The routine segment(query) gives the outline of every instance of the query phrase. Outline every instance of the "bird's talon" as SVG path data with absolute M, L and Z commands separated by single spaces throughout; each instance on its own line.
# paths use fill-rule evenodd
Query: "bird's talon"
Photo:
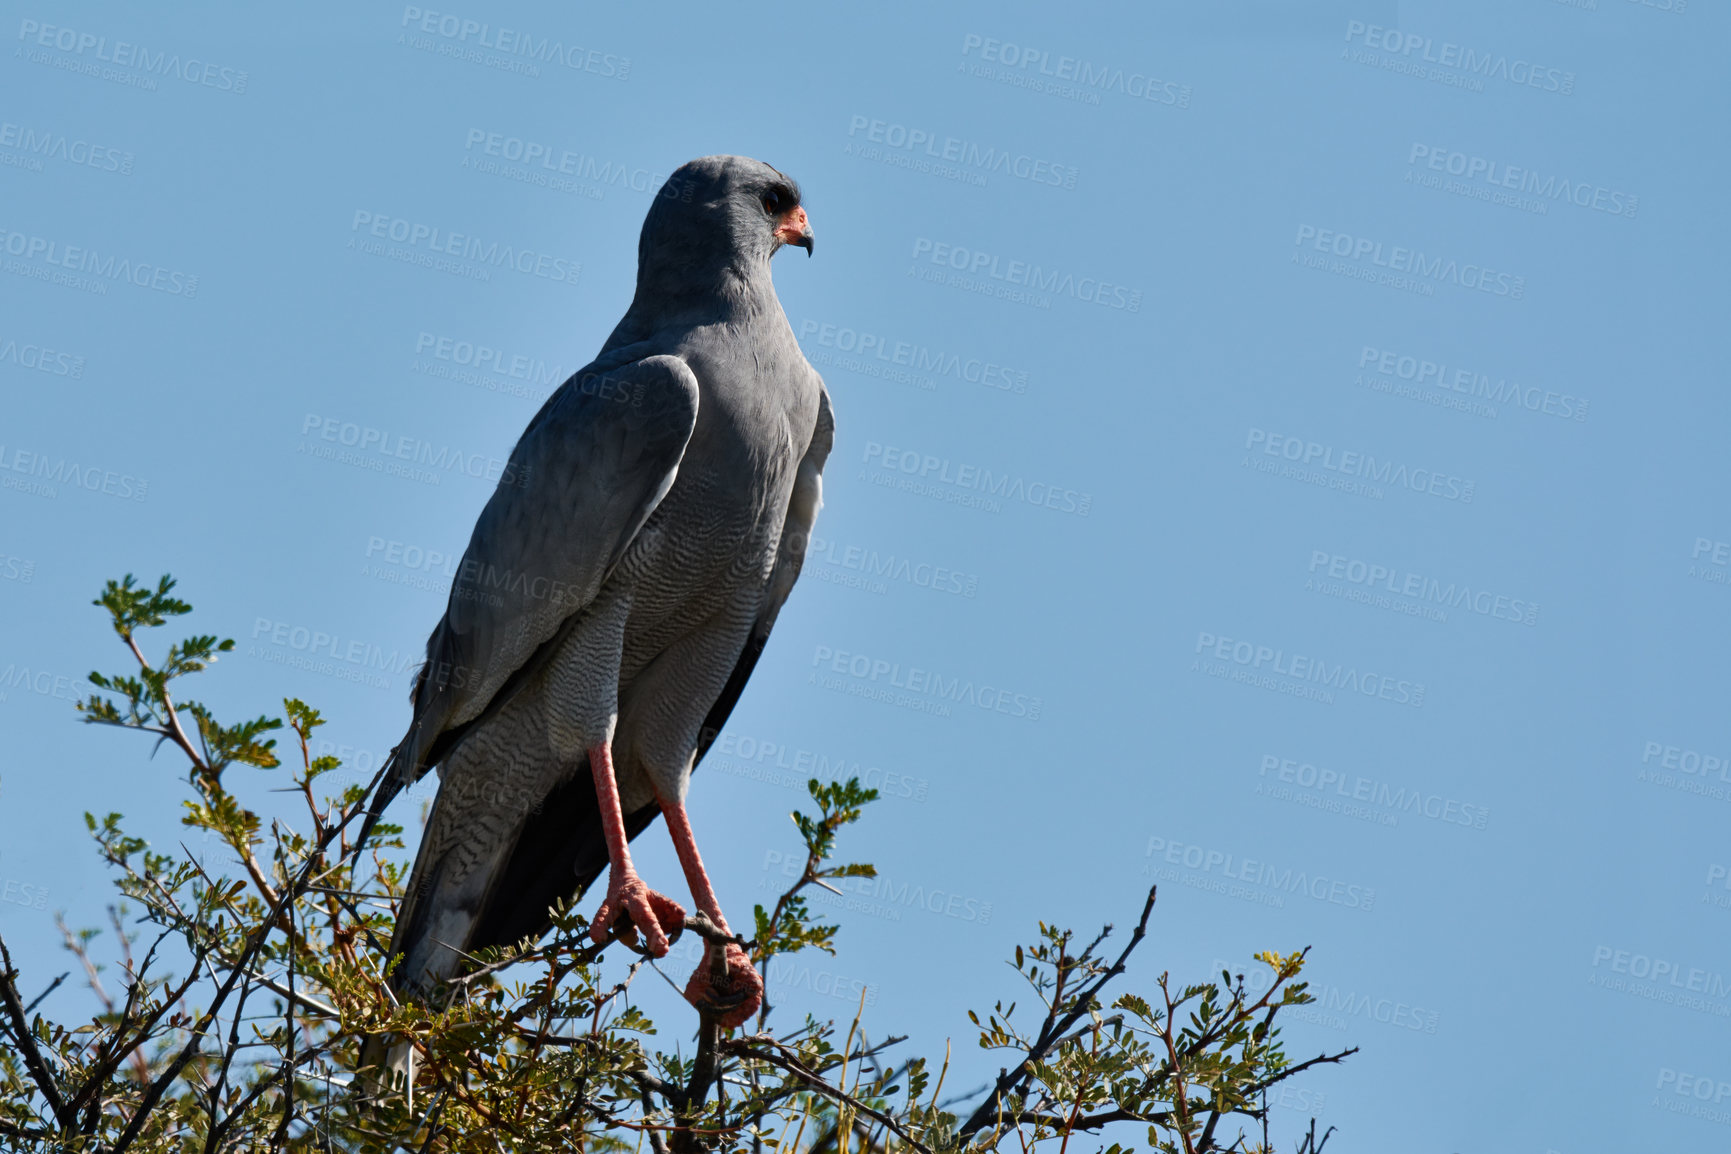
M 591 930 L 592 937 L 599 943 L 605 941 L 609 932 L 629 946 L 636 947 L 641 933 L 645 952 L 658 959 L 666 955 L 683 930 L 684 911 L 676 902 L 652 890 L 634 872 L 610 881 L 608 894 L 598 911 Z
M 689 980 L 685 993 L 688 1001 L 701 1011 L 715 1015 L 722 1027 L 733 1028 L 742 1025 L 757 1011 L 762 1002 L 763 987 L 762 979 L 742 949 L 735 943 L 729 942 L 724 948 L 725 978 L 718 982 L 711 975 L 715 946 L 706 944 L 703 958 Z

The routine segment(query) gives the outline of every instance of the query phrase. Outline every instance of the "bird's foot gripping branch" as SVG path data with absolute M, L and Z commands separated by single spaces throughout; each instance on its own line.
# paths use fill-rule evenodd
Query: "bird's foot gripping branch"
M 553 1151 L 643 1144 L 652 1150 L 909 1151 L 1062 1150 L 1076 1133 L 1170 1151 L 1269 1150 L 1268 1090 L 1314 1065 L 1338 1062 L 1353 1050 L 1289 1062 L 1275 1021 L 1280 1009 L 1311 1000 L 1299 978 L 1305 953 L 1259 955 L 1274 975 L 1262 996 L 1247 994 L 1242 975 L 1180 987 L 1161 974 L 1150 997 L 1107 993 L 1146 936 L 1154 893 L 1119 954 L 1103 953 L 1110 927 L 1086 943 L 1047 924 L 1013 961 L 1036 1001 L 973 1015 L 980 1047 L 1004 1054 L 1000 1075 L 964 1106 L 944 1091 L 950 1064 L 897 1056 L 904 1038 L 873 1039 L 860 1018 L 772 1030 L 767 999 L 745 1033 L 724 1029 L 725 1004 L 700 1008 L 695 1050 L 655 1048 L 655 1027 L 634 1001 L 633 981 L 652 958 L 604 959 L 617 937 L 594 943 L 572 902 L 555 906 L 550 936 L 478 954 L 424 1004 L 394 997 L 385 950 L 403 894 L 402 829 L 381 824 L 364 857 L 351 845 L 372 786 L 345 777 L 335 758 L 313 756 L 319 713 L 290 698 L 282 713 L 227 725 L 180 688 L 233 646 L 210 635 L 185 638 L 153 664 L 140 634 L 190 610 L 165 576 L 153 589 L 124 578 L 98 598 L 129 656 L 126 672 L 90 675 L 96 691 L 78 707 L 87 722 L 139 731 L 178 749 L 189 767 L 181 820 L 190 835 L 159 850 L 124 829 L 118 813 L 86 820 L 116 885 L 113 991 L 99 979 L 89 932 L 65 937 L 85 967 L 98 1013 L 80 1012 L 58 982 L 21 974 L 9 945 L 0 940 L 0 1147 L 71 1151 L 254 1151 L 298 1149 Z M 706 941 L 706 961 L 742 956 L 762 977 L 772 958 L 810 948 L 834 953 L 837 927 L 814 922 L 802 891 L 872 868 L 831 862 L 838 835 L 877 795 L 854 782 L 809 784 L 816 813 L 792 815 L 807 850 L 804 871 L 770 909 L 756 908 L 751 940 L 729 935 L 700 912 L 681 925 Z M 413 1051 L 409 1086 L 365 1096 L 352 1083 L 363 1042 L 386 1035 Z M 1294 1146 L 1302 1154 L 1322 1149 L 1313 1126 Z

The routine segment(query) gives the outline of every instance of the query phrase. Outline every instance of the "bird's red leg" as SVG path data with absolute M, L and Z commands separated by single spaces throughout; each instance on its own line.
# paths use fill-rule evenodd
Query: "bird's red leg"
M 757 1012 L 762 1000 L 762 980 L 741 948 L 732 942 L 725 947 L 726 979 L 719 985 L 711 978 L 712 944 L 706 942 L 704 955 L 686 988 L 685 995 L 693 1005 L 715 1011 L 720 1025 L 731 1028 L 741 1025 Z M 701 859 L 685 807 L 682 802 L 661 798 L 661 808 L 696 905 L 722 932 L 731 934 Z
M 642 932 L 649 952 L 656 957 L 666 956 L 670 945 L 669 930 L 675 938 L 683 928 L 684 911 L 677 903 L 648 888 L 634 868 L 629 852 L 622 810 L 609 742 L 603 740 L 589 750 L 589 759 L 609 854 L 610 868 L 607 894 L 591 925 L 591 937 L 598 943 L 604 941 L 621 914 L 628 914 L 634 927 Z

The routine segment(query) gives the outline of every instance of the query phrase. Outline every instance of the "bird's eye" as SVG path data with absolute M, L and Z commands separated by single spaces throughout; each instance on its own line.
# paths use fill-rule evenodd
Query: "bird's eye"
M 781 198 L 779 193 L 773 191 L 764 195 L 762 203 L 765 210 L 772 215 L 780 214 L 781 206 Z

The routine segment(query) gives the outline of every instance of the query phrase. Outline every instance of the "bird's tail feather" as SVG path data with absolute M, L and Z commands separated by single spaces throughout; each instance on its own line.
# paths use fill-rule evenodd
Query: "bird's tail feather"
M 355 1080 L 356 1097 L 363 1106 L 376 1101 L 388 1094 L 401 1093 L 406 1097 L 408 1109 L 413 1110 L 413 1090 L 415 1067 L 413 1046 L 392 1036 L 378 1035 L 367 1038 L 363 1044 L 357 1066 L 357 1076 Z
M 469 952 L 540 936 L 551 922 L 548 907 L 591 885 L 609 863 L 591 772 L 586 760 L 521 819 L 512 834 L 478 854 L 465 853 L 464 837 L 462 816 L 463 806 L 445 813 L 452 803 L 443 791 L 435 798 L 410 877 L 401 899 L 387 957 L 403 956 L 387 980 L 401 1000 L 432 997 L 441 981 L 462 967 L 461 950 Z M 400 1088 L 412 1071 L 405 1046 L 391 1036 L 368 1037 L 360 1057 L 362 1100 Z M 654 803 L 625 816 L 627 837 L 634 837 L 660 814 Z M 381 781 L 374 809 L 380 811 L 401 788 L 388 776 Z M 453 845 L 446 821 L 458 822 Z
M 399 745 L 389 756 L 358 835 L 353 845 L 351 861 L 358 862 L 367 841 L 384 810 L 404 786 L 399 767 Z
M 353 860 L 357 861 L 376 824 L 386 808 L 402 790 L 413 784 L 426 771 L 423 762 L 426 744 L 423 740 L 421 718 L 417 716 L 402 740 L 393 748 L 384 765 L 353 851 Z

